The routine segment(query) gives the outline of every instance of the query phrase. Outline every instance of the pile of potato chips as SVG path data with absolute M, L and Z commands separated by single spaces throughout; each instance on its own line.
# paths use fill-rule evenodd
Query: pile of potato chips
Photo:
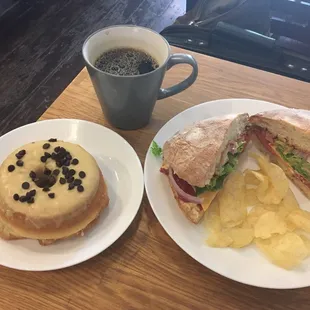
M 301 209 L 293 193 L 290 189 L 287 177 L 280 167 L 268 161 L 266 157 L 256 154 L 252 154 L 261 170 L 247 170 L 243 172 L 235 172 L 230 175 L 223 188 L 211 205 L 206 216 L 206 226 L 209 233 L 207 241 L 208 245 L 214 247 L 224 247 L 241 248 L 254 243 L 263 254 L 273 263 L 285 269 L 291 269 L 299 265 L 310 253 L 310 240 L 303 232 L 310 233 L 310 212 Z

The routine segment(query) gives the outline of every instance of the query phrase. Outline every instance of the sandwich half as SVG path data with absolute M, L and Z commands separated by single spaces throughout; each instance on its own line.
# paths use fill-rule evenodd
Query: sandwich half
M 243 151 L 249 139 L 247 131 L 248 120 L 249 116 L 246 114 L 228 115 L 218 118 L 210 118 L 196 123 L 182 131 L 177 133 L 163 145 L 163 163 L 161 168 L 161 172 L 167 175 L 174 196 L 180 208 L 188 219 L 194 223 L 198 223 L 223 185 L 226 177 L 236 168 L 239 156 Z
M 263 146 L 263 149 L 271 154 L 271 159 L 279 165 L 285 172 L 288 177 L 292 180 L 295 185 L 299 187 L 308 198 L 310 198 L 310 115 L 306 111 L 294 109 L 283 109 L 279 110 L 267 111 L 251 116 L 250 121 L 253 125 L 253 130 L 259 142 L 259 146 Z

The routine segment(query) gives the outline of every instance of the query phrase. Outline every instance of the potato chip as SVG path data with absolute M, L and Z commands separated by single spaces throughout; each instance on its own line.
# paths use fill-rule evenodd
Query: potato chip
M 269 239 L 265 240 L 259 238 L 255 239 L 255 243 L 259 249 L 263 252 L 272 263 L 286 269 L 291 269 L 295 267 L 301 263 L 309 254 L 309 250 L 300 236 L 292 232 L 288 232 L 283 235 L 276 235 Z
M 266 239 L 271 237 L 274 234 L 284 234 L 287 230 L 287 226 L 284 220 L 280 217 L 274 212 L 270 211 L 267 211 L 267 212 L 261 215 L 257 221 L 254 226 L 254 234 L 256 238 Z
M 279 205 L 275 204 L 263 204 L 261 203 L 256 206 L 262 206 L 265 210 L 269 211 L 278 212 L 279 210 Z
M 309 233 L 310 233 L 310 213 L 304 210 L 299 209 L 293 211 L 288 215 L 287 220 L 295 225 L 296 227 L 301 229 Z
M 269 188 L 264 192 L 260 193 L 258 190 L 258 199 L 262 202 L 268 204 L 279 204 L 286 194 L 288 189 L 289 184 L 284 173 L 282 169 L 274 164 L 271 163 L 270 165 L 268 174 L 270 182 Z
M 219 206 L 217 198 L 215 198 L 212 202 L 210 206 L 207 211 L 207 214 L 205 220 L 205 224 L 207 229 L 210 233 L 213 232 L 217 232 L 221 231 L 221 222 L 219 214 Z
M 270 192 L 270 202 L 266 201 L 263 202 L 268 203 L 279 204 L 281 201 L 285 196 L 286 195 L 289 188 L 289 182 L 283 170 L 278 166 L 272 163 L 271 163 L 268 170 L 267 174 L 273 186 L 272 190 Z M 267 194 L 268 196 L 268 192 L 267 190 Z
M 282 203 L 285 208 L 291 210 L 300 209 L 299 205 L 296 199 L 294 194 L 290 188 L 289 188 L 286 194 L 283 199 Z
M 266 175 L 267 175 L 266 171 L 268 170 L 268 165 L 269 167 L 270 162 L 269 162 L 267 157 L 260 154 L 251 152 L 249 155 L 257 161 L 262 173 Z
M 288 180 L 280 167 L 268 161 L 266 157 L 254 153 L 254 156 L 260 166 L 260 170 L 245 170 L 243 174 L 236 172 L 232 173 L 227 180 L 222 190 L 213 201 L 206 216 L 206 224 L 209 234 L 206 242 L 210 247 L 222 247 L 241 248 L 251 244 L 253 240 L 257 246 L 271 262 L 285 269 L 292 269 L 301 263 L 303 259 L 310 255 L 310 239 L 299 231 L 293 232 L 298 228 L 310 233 L 310 212 L 301 210 L 293 193 L 289 188 Z M 247 212 L 248 207 L 252 208 Z
M 224 227 L 228 228 L 236 226 L 242 223 L 246 219 L 247 211 L 244 203 L 245 197 L 245 187 L 244 178 L 242 174 L 238 171 L 231 174 L 228 178 L 222 190 L 218 195 L 219 206 L 221 223 Z
M 288 215 L 293 211 L 296 210 L 300 210 L 299 205 L 291 189 L 289 189 L 286 195 L 282 201 L 278 206 L 278 210 L 277 214 L 286 221 L 288 231 L 293 231 L 297 228 L 295 224 L 291 221 L 287 219 Z
M 257 195 L 259 199 L 259 196 L 264 196 L 267 190 L 269 185 L 269 181 L 267 176 L 266 176 L 261 173 L 254 171 L 252 171 L 253 175 L 258 181 L 259 182 L 257 188 Z
M 239 248 L 244 247 L 250 244 L 252 241 L 254 237 L 254 233 L 252 228 L 246 228 L 236 227 L 232 227 L 234 228 L 230 228 L 224 231 L 224 233 L 230 237 L 233 241 L 229 246 L 235 248 Z
M 258 204 L 260 204 L 260 202 L 257 197 L 256 190 L 257 189 L 246 189 L 245 194 L 245 205 L 248 206 L 254 206 Z
M 250 224 L 247 220 L 247 218 L 244 222 L 237 226 L 235 227 L 246 228 L 248 229 L 249 228 L 253 230 L 253 225 Z
M 218 198 L 214 198 L 207 211 L 207 214 L 214 214 L 219 216 L 220 213 L 219 208 L 219 203 Z
M 260 182 L 255 176 L 253 173 L 253 170 L 247 169 L 244 172 L 244 178 L 246 185 L 258 186 L 260 183 Z M 259 171 L 254 171 L 257 172 L 261 172 Z
M 260 216 L 268 211 L 265 209 L 260 205 L 253 207 L 248 214 L 247 218 L 245 222 L 249 224 L 250 227 L 254 227 L 257 221 L 260 217 Z
M 232 244 L 234 240 L 228 235 L 222 232 L 211 232 L 206 241 L 208 245 L 212 247 L 221 247 L 219 248 L 227 247 L 231 244 Z
M 290 222 L 286 222 L 287 227 L 287 231 L 290 232 L 292 232 L 296 230 L 296 226 L 292 223 Z
M 278 166 L 272 163 L 269 163 L 266 157 L 256 154 L 251 154 L 257 161 L 264 175 L 268 177 L 270 183 L 267 190 L 265 192 L 266 183 L 265 179 L 260 183 L 264 185 L 260 185 L 258 187 L 257 195 L 259 200 L 263 203 L 270 204 L 279 204 L 285 196 L 287 192 L 289 187 L 289 183 L 287 179 L 283 170 Z M 260 191 L 259 188 L 261 186 Z
M 298 235 L 300 236 L 306 246 L 308 250 L 308 257 L 310 254 L 310 239 L 306 236 L 303 234 L 299 233 Z

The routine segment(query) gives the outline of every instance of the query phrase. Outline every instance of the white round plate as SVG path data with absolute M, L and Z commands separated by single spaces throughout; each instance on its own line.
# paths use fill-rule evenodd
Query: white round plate
M 15 269 L 37 271 L 53 270 L 75 265 L 92 257 L 103 251 L 118 239 L 128 227 L 137 213 L 142 199 L 144 187 L 142 166 L 136 152 L 121 136 L 109 129 L 94 123 L 80 120 L 61 119 L 42 121 L 21 127 L 10 132 L 0 138 L 0 159 L 1 163 L 13 150 L 27 143 L 53 138 L 79 144 L 94 156 L 103 174 L 107 184 L 110 201 L 109 206 L 102 213 L 97 224 L 82 237 L 76 237 L 61 241 L 49 246 L 40 246 L 36 240 L 21 240 L 7 241 L 0 239 L 0 264 Z
M 210 269 L 228 278 L 242 283 L 260 287 L 281 289 L 305 287 L 310 285 L 310 258 L 306 259 L 299 268 L 289 271 L 282 269 L 270 263 L 253 245 L 242 249 L 221 248 L 211 248 L 206 245 L 207 233 L 203 223 L 196 225 L 187 220 L 178 206 L 173 196 L 169 186 L 167 177 L 159 172 L 162 160 L 153 156 L 149 149 L 146 158 L 144 170 L 146 191 L 151 205 L 156 216 L 169 235 L 182 249 L 199 262 Z M 247 112 L 251 115 L 263 111 L 276 109 L 285 107 L 262 101 L 245 99 L 229 99 L 208 102 L 198 105 L 182 112 L 169 121 L 157 134 L 154 139 L 160 146 L 177 132 L 193 122 L 203 119 L 227 114 Z M 290 185 L 301 207 L 310 211 L 309 200 L 304 197 L 292 183 Z M 247 150 L 240 159 L 239 169 L 256 168 L 254 162 L 247 157 Z

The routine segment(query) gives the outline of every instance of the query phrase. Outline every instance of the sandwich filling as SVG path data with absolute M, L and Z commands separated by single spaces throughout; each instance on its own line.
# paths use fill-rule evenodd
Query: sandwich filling
M 289 145 L 284 137 L 275 136 L 271 134 L 268 130 L 258 127 L 254 129 L 256 135 L 260 141 L 269 152 L 276 156 L 280 156 L 284 161 L 288 165 L 293 169 L 295 176 L 300 179 L 310 187 L 310 153 L 301 150 L 295 147 L 296 146 Z
M 236 169 L 238 163 L 238 159 L 240 155 L 244 150 L 249 140 L 249 136 L 246 132 L 240 136 L 234 141 L 230 141 L 221 156 L 220 162 L 213 176 L 209 182 L 205 187 L 199 187 L 193 186 L 183 179 L 179 178 L 177 174 L 172 171 L 171 167 L 165 166 L 163 165 L 160 170 L 160 171 L 168 176 L 173 187 L 178 194 L 178 198 L 185 202 L 189 202 L 198 204 L 198 205 L 202 203 L 202 199 L 198 197 L 207 192 L 215 192 L 222 188 L 225 178 L 232 172 Z M 152 151 L 155 156 L 160 156 L 162 153 L 158 145 L 153 143 Z
M 248 142 L 249 138 L 248 134 L 246 133 L 240 136 L 236 141 L 230 141 L 222 155 L 220 163 L 215 173 L 208 184 L 204 187 L 195 187 L 196 197 L 207 191 L 217 191 L 222 188 L 225 178 L 232 172 L 236 169 L 238 163 L 238 159 L 240 155 L 244 150 Z

